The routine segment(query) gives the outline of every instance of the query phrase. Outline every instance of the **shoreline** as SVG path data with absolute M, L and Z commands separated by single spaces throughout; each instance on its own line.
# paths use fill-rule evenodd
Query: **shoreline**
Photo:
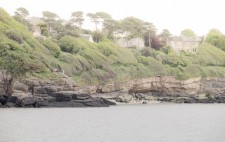
M 185 103 L 225 103 L 225 78 L 194 78 L 186 80 L 181 81 L 176 79 L 173 77 L 164 76 L 166 77 L 156 77 L 140 79 L 133 80 L 125 82 L 116 82 L 108 84 L 101 85 L 78 87 L 73 81 L 71 84 L 70 80 L 62 80 L 62 82 L 47 81 L 35 80 L 23 80 L 15 83 L 13 95 L 9 97 L 5 96 L 0 93 L 0 107 L 107 107 L 118 104 L 118 105 L 133 104 L 141 104 L 164 103 L 178 103 L 176 104 Z M 0 88 L 0 92 L 4 92 L 2 88 Z

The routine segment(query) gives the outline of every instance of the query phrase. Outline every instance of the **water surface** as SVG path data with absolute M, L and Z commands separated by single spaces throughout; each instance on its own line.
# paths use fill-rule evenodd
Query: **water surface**
M 50 108 L 30 109 L 20 108 L 0 109 L 0 142 L 225 142 L 225 105 L 221 104 L 151 104 L 149 105 L 123 105 L 106 108 Z

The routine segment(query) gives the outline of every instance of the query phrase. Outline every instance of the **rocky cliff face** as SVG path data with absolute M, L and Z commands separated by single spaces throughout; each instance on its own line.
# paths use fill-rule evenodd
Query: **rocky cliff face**
M 17 106 L 37 106 L 62 107 L 66 106 L 70 107 L 99 106 L 106 106 L 116 104 L 106 100 L 109 99 L 113 100 L 117 102 L 123 102 L 128 103 L 132 101 L 143 103 L 150 101 L 170 102 L 179 103 L 211 103 L 215 102 L 220 103 L 225 103 L 225 78 L 194 78 L 186 80 L 178 80 L 173 77 L 154 77 L 152 78 L 138 79 L 125 82 L 117 82 L 109 84 L 92 86 L 77 86 L 75 82 L 72 81 L 68 78 L 61 78 L 61 80 L 55 81 L 27 80 L 17 81 L 14 88 L 14 93 L 10 99 L 11 104 L 8 105 Z M 0 91 L 2 95 L 0 95 L 0 102 L 4 102 L 3 92 L 0 84 Z
M 212 102 L 221 103 L 225 103 L 225 78 L 193 78 L 186 80 L 178 80 L 173 77 L 154 77 L 152 78 L 139 79 L 121 83 L 116 83 L 103 85 L 98 87 L 98 92 L 102 93 L 97 95 L 99 96 L 104 95 L 104 97 L 115 98 L 121 101 L 121 98 L 124 98 L 124 102 L 127 102 L 127 100 L 133 100 L 129 99 L 131 95 L 135 101 L 142 100 L 142 103 L 147 100 L 156 100 L 162 102 L 169 102 L 180 103 L 184 102 L 189 103 L 214 103 Z
M 209 92 L 211 90 L 217 90 L 223 92 L 225 89 L 225 78 L 193 78 L 186 80 L 178 80 L 173 77 L 155 77 L 151 78 L 139 79 L 121 83 L 116 83 L 108 84 L 100 86 L 97 88 L 98 92 L 103 93 L 108 93 L 112 92 L 121 91 L 131 93 L 139 93 L 156 92 L 160 92 L 165 93 L 168 95 L 174 96 L 179 95 L 185 95 L 187 96 L 196 95 Z

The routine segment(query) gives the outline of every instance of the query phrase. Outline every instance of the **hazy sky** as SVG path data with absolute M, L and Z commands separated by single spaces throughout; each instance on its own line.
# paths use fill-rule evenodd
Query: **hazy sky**
M 61 18 L 68 19 L 73 11 L 81 10 L 85 13 L 101 11 L 109 13 L 114 19 L 118 20 L 124 18 L 128 16 L 133 16 L 141 19 L 145 21 L 152 22 L 160 32 L 163 29 L 168 29 L 171 33 L 175 35 L 179 35 L 181 30 L 188 28 L 192 29 L 196 34 L 200 35 L 207 34 L 210 28 L 216 28 L 225 33 L 225 0 L 161 0 L 0 0 L 0 7 L 4 8 L 8 13 L 13 14 L 16 8 L 23 7 L 29 10 L 31 16 L 41 16 L 41 12 L 46 10 L 51 11 L 58 14 Z M 88 23 L 84 27 L 90 26 Z

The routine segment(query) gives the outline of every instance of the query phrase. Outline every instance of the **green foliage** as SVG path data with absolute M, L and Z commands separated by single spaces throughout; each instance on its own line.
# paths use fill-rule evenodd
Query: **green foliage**
M 193 37 L 197 36 L 196 35 L 193 30 L 189 29 L 183 29 L 185 30 L 181 31 L 181 36 Z
M 173 76 L 179 79 L 184 79 L 201 76 L 204 77 L 210 76 L 225 77 L 225 53 L 223 50 L 223 38 L 218 38 L 223 34 L 216 32 L 216 34 L 209 34 L 206 42 L 207 42 L 213 45 L 205 44 L 200 45 L 196 54 L 189 54 L 185 52 L 179 54 L 174 52 L 168 48 L 162 49 L 157 51 L 151 48 L 145 48 L 141 51 L 134 49 L 130 49 L 122 48 L 110 41 L 105 39 L 108 33 L 114 31 L 110 29 L 110 27 L 115 28 L 114 25 L 107 25 L 109 29 L 105 28 L 103 38 L 98 37 L 98 43 L 91 43 L 85 39 L 73 36 L 67 31 L 62 29 L 64 28 L 59 21 L 55 23 L 54 22 L 57 17 L 54 13 L 48 13 L 44 16 L 50 21 L 42 26 L 48 31 L 49 24 L 53 24 L 54 28 L 58 30 L 61 34 L 55 37 L 37 40 L 31 34 L 26 26 L 16 21 L 7 14 L 4 10 L 0 9 L 0 63 L 1 69 L 6 69 L 16 74 L 24 74 L 29 72 L 31 76 L 43 79 L 56 78 L 60 76 L 49 71 L 53 68 L 57 68 L 60 71 L 65 71 L 65 74 L 74 79 L 80 85 L 106 83 L 113 81 L 123 81 L 131 79 L 151 77 L 159 75 L 164 76 Z M 135 25 L 140 27 L 139 28 L 130 30 L 135 34 L 140 34 L 139 30 L 148 28 L 149 32 L 155 27 L 145 27 L 145 22 L 139 20 L 132 17 L 123 21 L 125 28 L 131 28 Z M 66 30 L 76 33 L 72 31 L 73 26 L 69 25 Z M 164 36 L 168 36 L 168 31 L 165 31 Z M 112 21 L 106 18 L 104 22 Z M 150 22 L 148 26 L 152 26 Z
M 165 56 L 167 57 L 163 59 L 162 63 L 165 64 L 170 65 L 168 66 L 175 67 L 180 66 L 185 67 L 189 64 L 190 64 L 189 60 L 188 60 L 184 57 L 176 53 L 172 52 L 167 55 L 169 56 Z
M 69 36 L 65 36 L 61 38 L 59 42 L 59 45 L 62 51 L 70 53 L 75 53 L 75 54 L 79 52 L 80 48 L 80 47 L 75 40 L 74 37 Z
M 201 44 L 198 50 L 200 50 L 196 53 L 198 54 L 193 55 L 192 62 L 196 64 L 198 64 L 204 66 L 225 66 L 225 52 L 222 50 L 218 48 L 208 44 L 203 44 L 202 46 Z
M 7 37 L 19 43 L 19 44 L 23 43 L 23 38 L 20 33 L 12 29 L 8 29 L 10 30 L 7 30 L 5 34 L 7 35 Z
M 92 33 L 93 39 L 94 41 L 98 43 L 99 42 L 106 40 L 106 36 L 108 35 L 106 35 L 102 32 L 96 31 Z
M 220 32 L 219 30 L 215 29 L 211 29 L 207 35 L 206 38 L 206 42 L 221 49 L 225 51 L 225 35 Z
M 47 49 L 48 47 L 49 52 L 50 50 L 51 55 L 52 55 L 56 58 L 58 58 L 60 54 L 60 48 L 57 43 L 53 42 L 52 40 L 48 38 L 49 39 L 45 39 L 43 43 L 43 44 Z

